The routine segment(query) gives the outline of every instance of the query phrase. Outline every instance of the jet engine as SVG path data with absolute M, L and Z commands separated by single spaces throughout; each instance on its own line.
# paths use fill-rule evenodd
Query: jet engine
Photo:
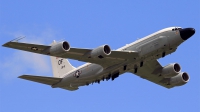
M 186 72 L 183 72 L 179 73 L 179 74 L 175 76 L 170 78 L 169 84 L 176 86 L 180 86 L 186 84 L 189 80 L 189 76 Z
M 50 54 L 55 56 L 59 56 L 65 53 L 65 52 L 70 50 L 70 46 L 68 42 L 64 41 L 61 42 L 57 43 L 56 43 L 51 46 L 49 52 L 50 50 Z
M 180 65 L 177 63 L 173 63 L 171 64 L 170 64 L 166 66 L 162 69 L 161 75 L 166 78 L 169 78 L 177 75 L 177 73 L 178 75 L 181 69 Z
M 95 57 L 101 58 L 105 58 L 103 57 L 111 54 L 111 50 L 109 46 L 107 45 L 103 45 L 99 47 L 92 50 L 89 55 L 89 58 L 97 58 Z

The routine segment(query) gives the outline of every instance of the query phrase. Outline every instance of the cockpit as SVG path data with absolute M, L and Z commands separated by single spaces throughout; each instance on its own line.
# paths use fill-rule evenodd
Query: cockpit
M 176 27 L 172 29 L 172 31 L 181 30 L 183 28 L 179 27 Z

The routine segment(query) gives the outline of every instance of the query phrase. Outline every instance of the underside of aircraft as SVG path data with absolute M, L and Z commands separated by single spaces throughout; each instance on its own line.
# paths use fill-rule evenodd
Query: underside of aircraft
M 110 46 L 106 44 L 93 49 L 77 48 L 72 48 L 67 41 L 58 42 L 54 41 L 51 45 L 42 45 L 29 43 L 25 43 L 17 42 L 22 38 L 18 38 L 8 42 L 2 46 L 6 47 L 26 51 L 40 54 L 47 55 L 51 57 L 52 66 L 53 70 L 53 77 L 49 77 L 30 75 L 25 74 L 18 77 L 20 78 L 49 85 L 53 88 L 60 88 L 69 90 L 73 91 L 79 89 L 80 86 L 88 85 L 94 83 L 100 83 L 100 81 L 109 80 L 109 79 L 114 80 L 122 74 L 127 72 L 132 73 L 142 78 L 167 88 L 171 88 L 176 86 L 180 86 L 186 84 L 189 80 L 189 76 L 187 72 L 181 72 L 181 66 L 177 63 L 171 63 L 165 66 L 161 66 L 157 59 L 162 58 L 176 51 L 178 46 L 195 34 L 195 28 L 168 27 L 129 44 L 120 48 L 116 50 L 111 50 Z M 87 63 L 81 66 L 76 68 L 70 64 L 67 59 L 72 59 L 80 61 L 87 62 Z

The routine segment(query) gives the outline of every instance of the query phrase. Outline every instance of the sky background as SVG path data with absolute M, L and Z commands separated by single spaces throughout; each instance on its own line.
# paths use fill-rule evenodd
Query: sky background
M 185 0 L 180 1 L 176 0 L 170 0 L 166 1 L 156 0 L 147 1 L 139 0 L 125 0 L 121 1 L 111 0 L 107 1 L 99 0 L 36 0 L 32 1 L 20 0 L 15 1 L 7 0 L 0 0 L 0 45 L 20 36 L 27 36 L 20 42 L 28 42 L 48 45 L 54 40 L 58 41 L 65 40 L 69 42 L 72 47 L 89 48 L 94 48 L 107 43 L 112 49 L 116 49 L 159 30 L 168 27 L 175 26 L 179 26 L 184 28 L 188 27 L 192 27 L 196 29 L 195 35 L 180 46 L 176 52 L 158 61 L 164 66 L 170 63 L 178 62 L 181 66 L 183 71 L 186 71 L 190 76 L 190 81 L 183 86 L 167 89 L 129 73 L 125 73 L 113 81 L 105 81 L 100 84 L 95 84 L 88 86 L 80 87 L 79 91 L 69 91 L 61 89 L 53 89 L 49 86 L 16 78 L 23 74 L 27 74 L 48 76 L 52 76 L 50 57 L 2 47 L 0 47 L 0 112 L 59 112 L 57 111 L 78 112 L 82 111 L 85 112 L 131 112 L 135 111 L 146 112 L 190 112 L 195 112 L 200 111 L 200 86 L 199 67 L 200 18 L 200 0 L 195 0 L 191 1 Z M 69 60 L 72 64 L 77 67 L 83 64 L 83 62 Z

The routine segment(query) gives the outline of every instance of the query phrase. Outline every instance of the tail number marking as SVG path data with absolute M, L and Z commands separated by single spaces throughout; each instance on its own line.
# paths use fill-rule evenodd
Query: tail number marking
M 63 59 L 59 59 L 61 60 L 58 60 L 58 65 L 61 65 L 63 61 Z
M 63 59 L 59 59 L 61 60 L 58 60 L 58 65 L 64 64 L 63 63 Z M 60 67 L 62 68 L 61 69 L 65 68 L 65 65 L 64 65 Z

